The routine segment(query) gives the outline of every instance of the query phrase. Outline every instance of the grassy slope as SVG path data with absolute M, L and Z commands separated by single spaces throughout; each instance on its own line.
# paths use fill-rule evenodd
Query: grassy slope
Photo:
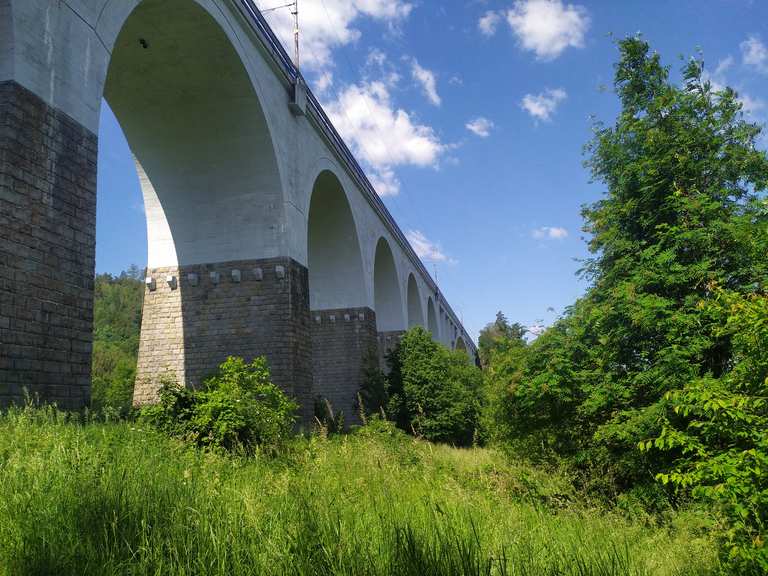
M 130 424 L 67 424 L 54 415 L 31 411 L 0 417 L 0 574 L 486 574 L 708 574 L 714 563 L 712 543 L 696 529 L 698 519 L 678 513 L 665 527 L 653 527 L 568 503 L 570 493 L 558 476 L 508 462 L 499 453 L 483 449 L 459 450 L 373 430 L 343 438 L 298 440 L 280 457 L 227 458 L 203 453 Z

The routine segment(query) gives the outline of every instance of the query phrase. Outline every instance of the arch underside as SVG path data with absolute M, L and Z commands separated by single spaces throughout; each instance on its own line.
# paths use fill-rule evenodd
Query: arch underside
M 431 333 L 434 340 L 439 340 L 440 336 L 437 317 L 433 300 L 430 296 L 428 300 L 427 311 L 427 321 L 428 323 L 427 328 Z
M 149 268 L 208 263 L 276 256 L 281 245 L 278 235 L 282 200 L 281 183 L 269 130 L 254 88 L 238 54 L 217 22 L 193 0 L 145 0 L 128 16 L 115 43 L 103 94 L 118 119 L 143 175 L 141 179 L 147 216 L 148 260 Z
M 311 408 L 311 352 L 308 330 L 309 315 L 306 268 L 280 254 L 283 193 L 271 135 L 255 88 L 238 53 L 220 24 L 195 0 L 144 0 L 129 14 L 115 42 L 103 94 L 120 123 L 137 164 L 147 215 L 148 264 L 147 277 L 152 280 L 145 293 L 134 403 L 154 402 L 161 377 L 168 375 L 188 386 L 197 386 L 230 354 L 250 360 L 263 354 L 269 359 L 273 380 L 298 399 L 306 419 Z
M 408 278 L 407 295 L 408 317 L 408 327 L 411 328 L 417 326 L 424 326 L 424 316 L 421 303 L 421 298 L 415 276 L 411 273 Z
M 392 252 L 388 243 L 384 238 L 380 238 L 377 244 L 374 261 L 374 300 L 377 319 L 377 328 L 379 332 L 403 331 L 406 327 L 403 315 L 403 306 L 397 270 Z

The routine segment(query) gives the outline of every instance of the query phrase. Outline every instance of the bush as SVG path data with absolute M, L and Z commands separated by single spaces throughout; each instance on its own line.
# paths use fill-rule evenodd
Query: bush
M 480 406 L 479 396 L 482 380 L 480 369 L 469 363 L 467 355 L 461 352 L 451 352 L 433 340 L 429 332 L 420 327 L 416 327 L 405 333 L 390 355 L 389 392 L 389 414 L 401 429 L 421 436 L 430 441 L 451 443 L 456 445 L 465 446 L 472 444 L 479 424 Z
M 256 446 L 278 444 L 292 433 L 297 406 L 282 390 L 271 382 L 266 359 L 261 356 L 248 365 L 242 358 L 230 357 L 219 368 L 218 372 L 205 381 L 203 389 L 197 391 L 184 388 L 173 382 L 164 382 L 160 391 L 160 401 L 157 405 L 146 407 L 141 412 L 141 419 L 175 436 L 190 440 L 200 446 L 232 450 L 238 448 L 250 449 Z

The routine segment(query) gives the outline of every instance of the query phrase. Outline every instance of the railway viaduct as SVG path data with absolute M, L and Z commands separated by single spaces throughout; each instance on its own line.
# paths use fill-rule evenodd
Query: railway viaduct
M 157 375 L 169 372 L 186 385 L 195 386 L 227 355 L 268 356 L 275 382 L 298 399 L 307 418 L 315 395 L 327 397 L 335 407 L 351 415 L 365 357 L 392 346 L 401 332 L 414 324 L 427 327 L 442 344 L 476 354 L 471 339 L 251 0 L 0 0 L 0 404 L 18 401 L 26 390 L 71 409 L 89 402 L 95 254 L 97 138 L 101 101 L 106 98 L 119 120 L 134 155 L 144 197 L 149 247 L 135 403 L 151 402 L 157 395 Z

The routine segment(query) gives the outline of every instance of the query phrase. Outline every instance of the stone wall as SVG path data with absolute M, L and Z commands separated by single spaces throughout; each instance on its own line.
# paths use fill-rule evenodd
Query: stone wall
M 0 405 L 22 401 L 24 389 L 46 401 L 52 401 L 65 408 L 79 408 L 89 403 L 92 338 L 95 238 L 97 137 L 66 115 L 50 107 L 35 95 L 14 82 L 0 82 Z
M 359 422 L 359 411 L 357 403 L 357 394 L 363 381 L 364 363 L 372 358 L 375 363 L 377 352 L 376 319 L 374 311 L 367 307 L 311 311 L 314 395 L 324 398 L 331 403 L 334 412 L 343 411 L 345 422 L 350 424 Z
M 307 269 L 290 258 L 273 258 L 147 270 L 147 277 L 154 281 L 154 291 L 146 286 L 136 387 L 134 401 L 139 404 L 153 401 L 156 397 L 159 376 L 169 371 L 188 386 L 198 386 L 228 355 L 241 356 L 248 360 L 263 355 L 267 357 L 274 381 L 301 404 L 303 421 L 309 421 L 312 413 L 312 372 Z

